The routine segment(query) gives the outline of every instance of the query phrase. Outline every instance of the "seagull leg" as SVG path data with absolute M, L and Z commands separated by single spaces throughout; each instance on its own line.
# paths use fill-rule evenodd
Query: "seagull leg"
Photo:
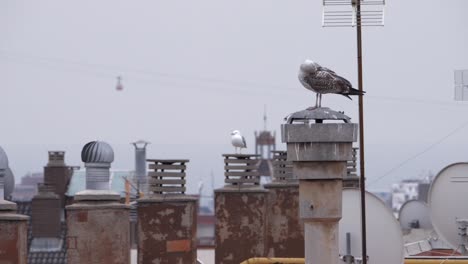
M 319 98 L 318 107 L 321 108 L 322 94 L 318 94 L 319 96 Z
M 316 108 L 320 107 L 318 105 L 319 93 L 316 93 L 316 103 L 315 108 Z

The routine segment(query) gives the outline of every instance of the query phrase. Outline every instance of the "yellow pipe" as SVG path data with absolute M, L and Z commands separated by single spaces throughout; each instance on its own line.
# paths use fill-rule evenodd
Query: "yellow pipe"
M 447 259 L 442 257 L 438 259 L 405 259 L 405 260 L 404 264 L 468 264 L 468 259 Z
M 302 258 L 251 258 L 244 261 L 240 264 L 304 264 L 305 260 Z M 446 259 L 442 257 L 438 259 L 405 259 L 404 264 L 468 264 L 468 259 Z
M 304 258 L 251 258 L 249 259 L 244 261 L 240 264 L 304 264 L 305 262 Z

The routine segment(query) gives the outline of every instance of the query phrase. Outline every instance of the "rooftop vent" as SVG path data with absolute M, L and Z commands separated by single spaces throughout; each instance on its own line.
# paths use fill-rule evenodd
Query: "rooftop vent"
M 247 187 L 258 186 L 260 183 L 260 175 L 258 171 L 258 166 L 259 160 L 257 159 L 260 155 L 236 154 L 223 154 L 225 166 L 225 182 L 227 186 L 232 185 L 240 187 Z
M 273 176 L 275 182 L 286 182 L 296 181 L 298 180 L 294 178 L 292 171 L 292 163 L 291 161 L 287 161 L 287 152 L 285 151 L 273 151 L 273 162 L 274 172 Z
M 109 190 L 110 188 L 109 179 L 110 181 L 110 165 L 114 160 L 114 153 L 112 147 L 108 144 L 104 142 L 100 141 L 95 141 L 87 143 L 84 147 L 81 154 L 82 160 L 85 164 L 86 170 L 86 190 Z
M 329 122 L 338 122 L 342 121 L 345 123 L 349 123 L 351 119 L 342 112 L 336 111 L 326 107 L 321 107 L 319 108 L 311 108 L 293 113 L 286 117 L 285 120 L 287 124 L 304 123 L 308 124 L 315 120 L 315 123 L 324 123 L 324 121 Z
M 185 184 L 186 186 L 186 174 L 185 172 L 186 168 L 185 164 L 189 162 L 189 160 L 175 160 L 152 159 L 148 159 L 147 161 L 152 164 L 149 165 L 149 169 L 152 170 L 148 174 L 150 178 L 149 181 L 149 191 L 155 194 L 185 194 L 186 189 Z

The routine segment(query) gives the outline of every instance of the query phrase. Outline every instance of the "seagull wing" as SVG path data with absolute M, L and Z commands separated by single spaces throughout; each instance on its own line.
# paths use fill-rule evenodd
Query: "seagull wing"
M 337 74 L 335 72 L 325 67 L 320 66 L 318 70 L 321 71 L 323 71 L 328 72 L 332 74 Z
M 333 92 L 332 87 L 333 89 L 334 76 L 331 72 L 325 71 L 317 71 L 316 74 L 312 75 L 307 75 L 303 77 L 304 82 L 308 84 L 312 89 L 314 91 L 318 93 L 331 93 Z
M 246 141 L 243 135 L 242 137 L 242 141 L 244 146 L 242 147 L 247 148 Z

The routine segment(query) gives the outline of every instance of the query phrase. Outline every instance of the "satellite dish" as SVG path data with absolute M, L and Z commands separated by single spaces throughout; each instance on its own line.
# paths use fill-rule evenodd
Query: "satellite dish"
M 400 225 L 402 229 L 415 229 L 413 228 L 422 229 L 433 229 L 432 224 L 430 218 L 429 206 L 424 202 L 417 200 L 409 200 L 404 203 L 401 208 L 399 214 L 399 219 Z
M 404 247 L 403 238 L 400 226 L 393 214 L 377 196 L 366 192 L 366 222 L 367 244 L 367 251 L 369 263 L 390 264 L 403 263 L 404 259 Z M 361 241 L 361 228 L 360 191 L 356 189 L 343 189 L 342 218 L 339 223 L 339 237 L 340 255 L 343 256 L 350 254 L 355 258 L 362 258 Z M 350 233 L 350 252 L 347 252 L 348 243 L 347 242 L 347 233 Z
M 448 166 L 441 170 L 432 183 L 429 192 L 429 199 L 430 215 L 435 231 L 454 249 L 459 249 L 459 247 L 462 243 L 461 237 L 459 234 L 460 220 L 468 220 L 468 163 L 456 163 Z

